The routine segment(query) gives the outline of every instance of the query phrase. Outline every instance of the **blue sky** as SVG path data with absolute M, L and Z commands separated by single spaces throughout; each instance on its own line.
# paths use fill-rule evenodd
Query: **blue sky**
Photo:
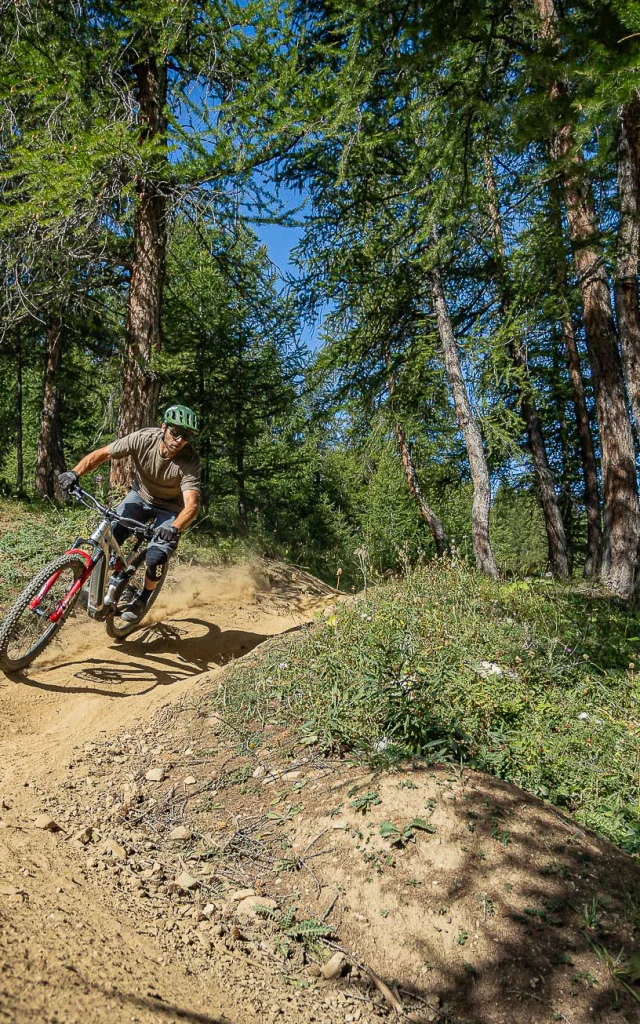
M 289 227 L 271 224 L 253 224 L 252 227 L 259 239 L 266 244 L 272 262 L 278 270 L 283 278 L 296 274 L 296 269 L 291 261 L 291 252 L 302 236 L 304 230 L 300 227 Z M 293 210 L 299 207 L 302 199 L 300 194 L 284 186 L 279 189 L 279 197 L 286 210 Z M 303 341 L 312 349 L 316 349 L 321 345 L 318 335 L 320 323 L 303 325 L 301 336 Z M 299 220 L 303 218 L 303 210 L 298 213 Z

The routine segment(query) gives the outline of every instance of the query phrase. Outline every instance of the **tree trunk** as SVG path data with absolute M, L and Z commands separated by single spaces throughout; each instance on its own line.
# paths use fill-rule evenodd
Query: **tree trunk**
M 126 345 L 123 386 L 118 423 L 118 435 L 122 436 L 156 422 L 160 378 L 150 365 L 153 354 L 160 350 L 162 300 L 166 261 L 166 199 L 160 183 L 161 173 L 154 177 L 152 167 L 149 173 L 135 182 L 137 195 L 134 222 L 134 249 L 126 317 Z M 135 67 L 141 127 L 140 142 L 147 142 L 164 133 L 166 128 L 165 110 L 167 86 L 166 67 L 158 62 L 154 56 L 150 56 Z M 113 488 L 127 487 L 130 475 L 130 459 L 120 459 L 111 462 L 111 484 Z
M 555 130 L 550 151 L 561 167 L 566 213 L 583 304 L 583 318 L 595 392 L 600 434 L 605 539 L 601 575 L 606 586 L 619 597 L 628 598 L 634 593 L 640 535 L 640 512 L 636 475 L 634 441 L 627 407 L 623 372 L 604 258 L 597 247 L 597 226 L 593 198 L 581 153 L 575 149 L 572 127 L 567 122 Z M 541 20 L 543 38 L 554 41 L 556 13 L 552 0 L 533 0 Z M 550 87 L 551 101 L 562 101 L 566 94 L 566 84 L 555 80 Z
M 447 307 L 439 269 L 435 269 L 429 273 L 429 281 L 448 378 L 454 400 L 458 423 L 464 438 L 473 482 L 472 531 L 474 552 L 478 568 L 492 577 L 497 576 L 497 569 L 490 542 L 489 521 L 491 502 L 491 488 L 481 433 L 472 411 L 462 371 L 458 349 Z
M 239 445 L 236 449 L 235 463 L 236 461 L 236 469 L 235 473 L 237 489 L 237 527 L 239 535 L 245 537 L 248 531 L 247 501 L 246 496 L 244 454 L 244 447 Z
M 56 313 L 50 316 L 46 333 L 47 343 L 44 378 L 43 399 L 36 463 L 35 482 L 35 489 L 38 494 L 52 498 L 56 495 L 57 474 L 64 469 L 59 418 L 59 399 L 57 389 L 57 377 L 61 360 L 63 339 L 60 314 Z
M 23 354 L 21 329 L 18 325 L 16 339 L 16 489 L 19 495 L 22 491 L 24 484 L 23 439 Z
M 600 572 L 602 555 L 602 535 L 597 466 L 590 420 L 587 406 L 579 353 L 567 297 L 567 286 L 559 189 L 559 183 L 553 180 L 550 193 L 552 222 L 561 250 L 556 262 L 556 284 L 561 305 L 561 326 L 566 352 L 566 358 L 572 390 L 572 399 L 583 469 L 585 511 L 587 519 L 587 548 L 583 573 L 585 577 L 597 576 Z
M 631 408 L 637 432 L 640 433 L 640 308 L 638 290 L 638 261 L 640 253 L 640 98 L 637 94 L 621 108 L 618 126 L 617 159 L 618 192 L 620 205 L 614 289 L 621 348 Z
M 525 423 L 530 451 L 536 477 L 538 494 L 543 514 L 548 545 L 549 565 L 555 576 L 568 577 L 569 569 L 566 535 L 559 507 L 553 475 L 549 464 L 542 425 L 533 394 L 528 385 L 528 375 L 525 356 L 521 346 L 511 341 L 508 346 L 509 355 L 521 382 L 516 385 L 521 412 Z M 503 313 L 508 316 L 511 305 L 510 285 L 506 252 L 499 209 L 497 187 L 495 180 L 492 157 L 486 152 L 484 158 L 485 175 L 488 197 L 488 208 L 495 248 L 501 291 L 501 302 Z
M 559 506 L 566 535 L 569 574 L 573 574 L 574 550 L 574 503 L 572 489 L 571 458 L 566 414 L 567 396 L 565 390 L 564 365 L 561 358 L 562 348 L 554 336 L 552 355 L 552 393 L 555 418 L 558 424 L 558 443 L 561 459 L 560 490 Z
M 421 514 L 425 520 L 433 537 L 437 554 L 441 556 L 448 551 L 448 540 L 442 523 L 427 503 L 423 495 L 418 481 L 415 467 L 405 433 L 401 425 L 397 423 L 395 428 L 402 461 L 410 491 L 417 503 Z

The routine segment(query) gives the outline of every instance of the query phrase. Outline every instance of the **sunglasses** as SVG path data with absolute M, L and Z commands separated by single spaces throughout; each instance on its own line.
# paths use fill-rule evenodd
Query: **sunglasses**
M 185 430 L 181 428 L 172 426 L 168 426 L 167 429 L 171 435 L 175 440 L 189 440 L 193 436 L 192 432 Z

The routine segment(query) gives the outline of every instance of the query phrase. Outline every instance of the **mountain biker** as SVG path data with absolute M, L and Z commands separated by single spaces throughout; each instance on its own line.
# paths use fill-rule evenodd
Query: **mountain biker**
M 121 615 L 125 621 L 136 622 L 142 617 L 148 601 L 162 574 L 165 563 L 178 546 L 180 534 L 198 515 L 200 502 L 200 460 L 191 443 L 198 433 L 199 423 L 195 412 L 183 405 L 173 405 L 165 411 L 161 427 L 148 427 L 133 432 L 84 456 L 73 469 L 59 475 L 58 481 L 62 490 L 67 493 L 75 486 L 82 475 L 93 470 L 106 461 L 131 456 L 135 471 L 132 488 L 116 510 L 117 514 L 144 524 L 153 522 L 155 531 L 147 550 L 144 588 L 140 595 Z M 113 536 L 120 545 L 131 532 L 117 522 L 113 528 Z

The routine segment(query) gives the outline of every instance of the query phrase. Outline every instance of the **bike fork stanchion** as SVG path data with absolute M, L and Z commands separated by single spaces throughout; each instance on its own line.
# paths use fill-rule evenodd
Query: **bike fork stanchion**
M 84 558 L 87 564 L 85 570 L 65 599 L 66 603 L 79 590 L 93 570 L 93 563 L 89 554 L 81 549 L 73 548 L 68 550 L 65 554 L 77 554 Z M 55 571 L 30 603 L 29 607 L 31 611 L 36 611 L 50 590 L 55 585 L 61 574 L 62 570 Z M 60 617 L 56 610 L 53 614 L 47 617 L 52 621 L 56 621 Z

